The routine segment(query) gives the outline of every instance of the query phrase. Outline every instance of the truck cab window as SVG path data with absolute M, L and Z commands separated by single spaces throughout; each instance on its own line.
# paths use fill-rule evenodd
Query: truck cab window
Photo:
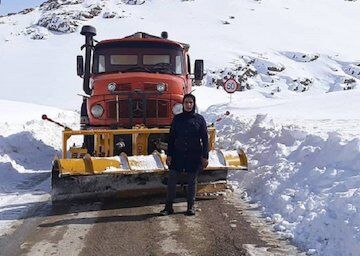
M 118 46 L 103 48 L 99 48 L 94 51 L 94 73 L 128 72 L 143 72 L 165 74 L 182 75 L 184 72 L 185 63 L 184 62 L 185 58 L 181 49 L 162 47 L 150 47 L 147 45 L 140 47 L 122 47 Z
M 175 73 L 178 74 L 182 74 L 182 65 L 181 56 L 179 55 L 178 54 L 175 58 Z
M 105 72 L 105 56 L 103 55 L 99 55 L 99 60 L 98 64 L 99 62 L 98 71 L 100 73 Z
M 155 65 L 160 63 L 169 64 L 170 64 L 170 55 L 144 55 L 143 58 L 143 64 L 146 65 Z
M 136 55 L 111 55 L 110 57 L 110 61 L 111 65 L 137 65 L 138 61 L 138 56 Z

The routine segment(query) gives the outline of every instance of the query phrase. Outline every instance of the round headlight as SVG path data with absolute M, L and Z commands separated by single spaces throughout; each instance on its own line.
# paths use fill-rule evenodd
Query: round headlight
M 179 114 L 183 112 L 183 108 L 182 104 L 178 103 L 177 103 L 173 106 L 172 111 L 174 115 L 175 115 Z
M 103 107 L 99 104 L 95 104 L 97 105 L 92 106 L 91 110 L 91 114 L 96 118 L 101 117 L 104 112 L 104 111 Z
M 108 89 L 110 92 L 114 92 L 116 89 L 116 83 L 112 82 L 108 84 Z
M 159 83 L 161 84 L 157 84 L 157 91 L 160 92 L 164 92 L 166 88 L 166 85 L 163 83 Z

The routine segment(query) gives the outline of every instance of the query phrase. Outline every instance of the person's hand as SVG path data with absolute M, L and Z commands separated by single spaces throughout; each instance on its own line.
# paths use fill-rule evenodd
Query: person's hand
M 202 158 L 202 166 L 204 170 L 208 165 L 208 159 L 204 158 Z
M 169 167 L 171 165 L 172 157 L 171 156 L 167 156 L 166 161 L 166 163 Z

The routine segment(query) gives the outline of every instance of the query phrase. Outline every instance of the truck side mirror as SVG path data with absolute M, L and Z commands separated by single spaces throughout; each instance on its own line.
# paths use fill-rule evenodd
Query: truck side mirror
M 77 75 L 81 77 L 83 77 L 84 73 L 84 65 L 83 56 L 79 55 L 77 57 Z
M 194 71 L 195 81 L 196 81 L 200 82 L 203 78 L 204 74 L 204 64 L 203 60 L 195 60 Z

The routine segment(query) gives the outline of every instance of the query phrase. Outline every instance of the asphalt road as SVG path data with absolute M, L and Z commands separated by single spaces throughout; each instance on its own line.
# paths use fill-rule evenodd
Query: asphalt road
M 159 216 L 159 212 L 163 207 L 163 197 L 154 197 L 128 200 L 116 199 L 99 202 L 83 202 L 75 201 L 54 205 L 49 202 L 36 205 L 15 229 L 13 233 L 0 237 L 0 255 L 4 256 L 13 255 L 78 255 L 82 256 L 101 255 L 132 255 L 238 255 L 299 255 L 298 251 L 286 242 L 271 234 L 258 218 L 251 213 L 254 209 L 249 209 L 246 203 L 234 201 L 232 195 L 198 199 L 196 203 L 197 211 L 196 216 L 185 216 L 186 204 L 183 198 L 179 198 L 174 206 L 175 214 L 168 216 Z

